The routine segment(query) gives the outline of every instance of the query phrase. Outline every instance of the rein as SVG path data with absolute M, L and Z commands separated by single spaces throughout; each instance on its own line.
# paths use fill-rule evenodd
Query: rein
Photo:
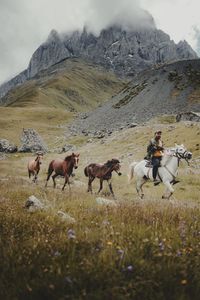
M 187 158 L 185 157 L 185 153 L 186 153 L 188 152 L 186 151 L 185 150 L 183 154 L 181 154 L 176 151 L 174 157 L 175 155 L 178 159 L 178 165 L 179 167 L 179 163 L 181 159 L 184 159 L 187 163 L 189 167 L 189 162 Z
M 182 154 L 181 154 L 176 151 L 175 152 L 172 156 L 176 157 L 178 161 L 178 166 L 179 168 L 180 160 L 182 159 L 186 160 L 189 166 L 189 164 L 188 160 L 189 159 L 185 158 L 185 153 L 188 151 L 186 151 Z M 175 175 L 170 171 L 166 165 L 163 165 L 163 166 L 173 178 L 174 179 L 175 179 Z

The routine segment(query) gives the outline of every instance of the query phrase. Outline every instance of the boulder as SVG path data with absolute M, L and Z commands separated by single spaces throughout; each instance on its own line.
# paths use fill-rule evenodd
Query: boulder
M 16 148 L 18 147 L 6 139 L 0 139 L 0 152 L 11 153 L 17 152 L 18 149 Z
M 187 121 L 200 122 L 200 112 L 182 112 L 184 113 L 180 113 L 176 115 L 176 120 L 177 122 L 182 121 Z
M 96 199 L 96 203 L 100 205 L 111 206 L 116 207 L 117 205 L 116 201 L 107 199 L 106 198 L 98 197 Z
M 25 208 L 30 212 L 33 212 L 39 210 L 43 210 L 44 208 L 44 204 L 37 198 L 33 195 L 31 195 L 27 200 L 24 207 Z
M 65 152 L 63 153 L 70 151 L 75 151 L 76 149 L 77 148 L 73 145 L 71 144 L 67 144 L 63 146 L 61 152 L 61 153 Z
M 66 222 L 70 224 L 72 224 L 76 223 L 76 220 L 67 213 L 62 211 L 58 211 L 57 214 L 61 219 L 61 220 Z
M 39 134 L 33 129 L 29 128 L 30 129 L 23 129 L 23 130 L 21 138 L 22 145 L 19 149 L 19 152 L 35 152 L 42 151 L 40 152 L 45 153 L 49 150 L 48 149 L 46 145 Z

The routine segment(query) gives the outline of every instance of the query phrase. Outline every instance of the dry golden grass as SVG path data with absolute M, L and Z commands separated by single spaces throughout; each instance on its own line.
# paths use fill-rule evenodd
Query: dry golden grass
M 11 91 L 10 92 L 7 97 L 7 102 L 9 106 L 16 107 L 35 107 L 39 106 L 45 107 L 65 109 L 69 111 L 85 111 L 95 107 L 108 99 L 115 94 L 117 94 L 123 87 L 126 81 L 119 79 L 111 72 L 106 72 L 100 68 L 91 64 L 86 63 L 80 60 L 74 59 L 62 62 L 62 67 L 52 74 L 47 71 L 43 71 L 42 77 L 28 81 Z
M 200 210 L 199 163 L 200 154 L 198 146 L 200 128 L 198 124 L 184 123 L 174 123 L 166 124 L 169 119 L 165 116 L 163 123 L 158 124 L 158 120 L 153 120 L 148 124 L 115 133 L 103 141 L 95 140 L 91 143 L 86 143 L 85 138 L 79 136 L 70 138 L 68 143 L 76 142 L 77 150 L 80 154 L 80 163 L 72 181 L 70 193 L 67 185 L 62 193 L 63 178 L 57 178 L 57 186 L 54 190 L 51 178 L 47 188 L 44 187 L 48 165 L 51 160 L 58 157 L 64 158 L 65 154 L 47 153 L 44 157 L 37 185 L 27 178 L 27 161 L 34 155 L 19 153 L 7 155 L 6 159 L 0 161 L 0 228 L 1 232 L 0 243 L 0 298 L 5 299 L 104 299 L 141 299 L 158 300 L 162 299 L 181 300 L 198 299 L 200 290 L 199 255 Z M 128 184 L 127 177 L 130 163 L 142 159 L 145 154 L 147 143 L 158 126 L 163 132 L 163 137 L 166 147 L 172 146 L 176 143 L 183 143 L 193 154 L 193 160 L 189 168 L 183 161 L 179 168 L 179 178 L 181 182 L 175 186 L 173 201 L 161 200 L 164 186 L 154 187 L 151 182 L 145 185 L 145 200 L 138 199 L 134 183 Z M 113 188 L 117 198 L 115 207 L 97 205 L 95 192 L 99 189 L 99 182 L 96 178 L 93 184 L 94 194 L 87 194 L 87 180 L 83 172 L 84 167 L 90 162 L 104 162 L 113 157 L 120 158 L 122 176 L 113 175 Z M 29 195 L 34 195 L 47 206 L 47 210 L 29 213 L 23 207 Z M 40 125 L 44 140 L 49 141 L 49 125 L 47 113 L 45 121 L 34 119 L 31 127 L 40 129 L 35 125 Z M 77 221 L 73 225 L 61 220 L 58 215 L 59 210 L 66 212 Z M 100 196 L 112 200 L 106 182 Z M 52 118 L 52 126 L 57 128 L 56 118 Z M 59 123 L 64 122 L 65 114 L 60 115 Z M 8 136 L 12 138 L 12 130 L 8 129 Z M 24 120 L 29 121 L 24 110 Z M 49 143 L 50 149 L 55 147 Z
M 20 145 L 20 139 L 22 132 L 23 128 L 33 128 L 45 139 L 46 143 L 51 145 L 55 143 L 55 136 L 64 136 L 64 130 L 61 126 L 66 125 L 73 119 L 73 114 L 65 110 L 55 108 L 41 107 L 29 108 L 31 107 L 22 108 L 4 107 L 0 107 L 1 120 L 0 121 L 0 134 L 1 138 L 5 138 L 19 145 Z
M 193 155 L 193 160 L 189 168 L 185 162 L 181 162 L 179 170 L 179 177 L 187 178 L 188 182 L 187 188 L 189 191 L 188 196 L 191 192 L 191 187 L 197 188 L 197 191 L 193 190 L 193 192 L 198 194 L 198 179 L 200 150 L 198 143 L 200 132 L 200 128 L 198 124 L 187 122 L 183 123 L 161 124 L 157 124 L 156 120 L 153 120 L 145 126 L 139 126 L 135 128 L 127 129 L 115 133 L 111 136 L 105 139 L 103 143 L 99 139 L 94 139 L 92 143 L 87 143 L 87 137 L 72 137 L 68 139 L 68 143 L 72 143 L 76 145 L 77 150 L 80 154 L 80 166 L 76 173 L 76 178 L 80 181 L 87 183 L 87 178 L 84 177 L 83 170 L 86 165 L 92 162 L 103 163 L 110 159 L 115 157 L 120 159 L 122 165 L 121 170 L 123 174 L 121 178 L 116 175 L 113 176 L 115 189 L 120 199 L 127 198 L 132 193 L 136 196 L 133 186 L 127 185 L 127 175 L 129 171 L 129 166 L 131 162 L 142 160 L 145 154 L 147 144 L 156 129 L 161 128 L 165 147 L 169 147 L 174 146 L 174 143 L 181 144 L 182 142 Z M 29 158 L 35 156 L 31 154 L 22 154 L 18 153 L 9 155 L 7 159 L 1 161 L 1 169 L 0 176 L 15 176 L 15 170 L 18 169 L 18 176 L 25 179 L 27 175 L 26 165 Z M 59 129 L 62 135 L 62 130 L 56 127 L 51 131 L 50 124 L 46 122 L 39 124 L 35 121 L 38 126 L 38 130 L 41 134 L 45 142 L 47 141 L 49 148 L 55 148 L 55 143 L 51 143 L 51 139 L 55 133 L 59 136 Z M 44 158 L 40 174 L 40 179 L 44 183 L 49 162 L 53 159 L 59 157 L 64 158 L 66 154 L 49 153 L 44 156 Z M 162 193 L 163 187 L 152 188 L 148 183 L 146 189 L 152 191 L 149 193 L 155 193 L 151 190 Z M 178 185 L 174 188 L 187 198 L 187 194 L 181 191 L 181 185 Z M 99 182 L 96 180 L 93 185 L 97 191 Z M 52 127 L 56 125 L 56 117 L 52 119 Z M 60 115 L 60 122 L 64 121 L 65 114 Z M 11 161 L 14 167 L 10 170 L 8 167 Z M 59 150 L 62 146 L 57 144 Z M 9 108 L 2 108 L 6 110 Z M 10 131 L 10 137 L 12 136 Z M 130 198 L 133 199 L 132 195 Z

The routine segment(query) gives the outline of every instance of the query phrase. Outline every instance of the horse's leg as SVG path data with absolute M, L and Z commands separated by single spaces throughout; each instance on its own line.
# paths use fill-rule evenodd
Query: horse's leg
M 37 173 L 35 171 L 34 173 L 33 176 L 34 174 L 33 181 L 35 183 L 36 183 L 37 177 Z
M 58 175 L 59 174 L 54 174 L 52 177 L 54 188 L 56 187 L 56 183 L 55 179 Z
M 38 179 L 38 175 L 39 171 L 35 171 L 34 182 L 36 183 Z
M 142 187 L 145 183 L 147 181 L 143 178 L 136 181 L 136 190 L 140 198 L 143 199 L 144 197 L 144 193 Z M 140 193 L 141 191 L 141 195 Z
M 115 198 L 114 191 L 113 193 L 112 183 L 110 179 L 108 180 L 107 180 L 110 191 L 113 197 Z
M 97 193 L 99 194 L 103 187 L 103 178 L 100 178 L 100 185 L 99 189 Z
M 36 175 L 36 181 L 38 181 L 38 175 L 40 170 L 37 170 Z
M 167 181 L 163 182 L 166 187 L 166 192 L 162 195 L 162 199 L 168 199 L 169 201 L 169 199 L 173 193 L 174 191 L 174 190 L 170 182 L 171 181 Z M 167 196 L 167 194 L 168 190 L 169 192 Z
M 62 188 L 62 191 L 64 191 L 65 186 L 68 182 L 68 184 L 70 188 L 69 180 L 69 176 L 67 173 L 65 176 L 65 180 L 64 184 Z
M 89 177 L 88 186 L 88 192 L 91 192 L 92 194 L 92 183 L 95 178 L 96 177 Z
M 32 180 L 35 184 L 37 177 L 36 171 L 33 171 L 32 173 L 33 177 L 33 178 Z
M 48 173 L 46 181 L 45 187 L 47 187 L 47 183 L 49 179 L 53 172 L 53 170 L 49 171 L 48 172 Z

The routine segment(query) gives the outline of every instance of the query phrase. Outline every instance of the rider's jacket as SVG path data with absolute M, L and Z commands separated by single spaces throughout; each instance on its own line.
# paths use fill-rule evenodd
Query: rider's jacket
M 150 141 L 150 142 L 147 148 L 148 149 L 148 153 L 153 157 L 161 157 L 163 154 L 163 143 L 160 139 L 158 140 L 154 139 L 156 138 L 152 138 Z

